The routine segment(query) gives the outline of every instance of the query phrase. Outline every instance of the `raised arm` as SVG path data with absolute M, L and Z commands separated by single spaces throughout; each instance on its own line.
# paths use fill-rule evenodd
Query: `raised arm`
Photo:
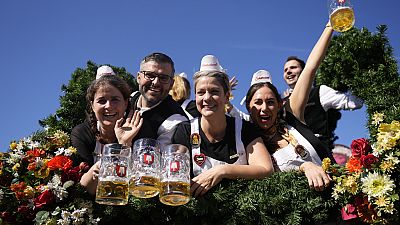
M 329 21 L 319 39 L 312 50 L 307 60 L 305 67 L 301 73 L 297 82 L 294 88 L 293 92 L 286 105 L 286 109 L 292 112 L 300 121 L 304 122 L 304 112 L 308 99 L 312 84 L 317 70 L 325 56 L 333 31 L 332 27 L 331 27 Z

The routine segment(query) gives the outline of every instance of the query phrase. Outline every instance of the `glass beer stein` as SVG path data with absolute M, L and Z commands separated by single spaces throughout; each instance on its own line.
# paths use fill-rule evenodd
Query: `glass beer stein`
M 101 161 L 100 165 L 99 178 L 98 185 L 96 191 L 96 202 L 100 204 L 113 205 L 126 205 L 128 202 L 129 192 L 128 188 L 129 184 L 129 169 L 131 148 L 129 146 L 125 146 L 118 144 L 108 144 L 104 146 L 103 153 L 100 160 Z
M 332 27 L 335 31 L 342 32 L 344 32 L 352 28 L 355 22 L 355 18 L 354 14 L 353 7 L 350 2 L 350 0 L 328 0 L 328 5 L 330 22 Z
M 190 199 L 190 157 L 188 149 L 185 146 L 177 144 L 167 145 L 162 151 L 161 166 L 161 172 L 160 177 L 161 181 L 160 188 L 159 198 L 161 202 L 167 205 L 176 206 L 186 204 Z
M 129 193 L 135 197 L 144 198 L 150 198 L 156 196 L 159 192 L 160 170 L 160 160 L 161 156 L 160 149 L 160 145 L 158 141 L 153 139 L 143 138 L 136 141 L 135 140 L 132 158 L 132 175 L 130 180 L 129 189 Z

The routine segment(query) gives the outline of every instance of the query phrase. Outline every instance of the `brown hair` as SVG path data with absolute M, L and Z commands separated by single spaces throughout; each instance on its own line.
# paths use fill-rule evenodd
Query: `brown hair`
M 300 65 L 301 69 L 304 69 L 305 65 L 305 62 L 301 59 L 296 56 L 289 56 L 286 60 L 286 62 L 293 60 L 297 61 Z
M 279 104 L 282 104 L 282 99 L 277 89 L 274 85 L 269 82 L 264 82 L 266 83 L 257 83 L 251 86 L 248 91 L 246 95 L 246 108 L 250 113 L 250 102 L 256 91 L 262 88 L 263 87 L 267 87 L 272 90 L 273 93 Z
M 116 88 L 120 91 L 123 96 L 124 100 L 128 100 L 130 96 L 131 92 L 131 89 L 127 82 L 121 78 L 115 75 L 103 75 L 98 79 L 94 80 L 90 85 L 87 90 L 86 96 L 87 106 L 87 115 L 90 126 L 92 131 L 95 135 L 97 140 L 100 140 L 100 134 L 97 128 L 97 119 L 93 110 L 92 109 L 91 105 L 94 100 L 94 97 L 99 88 L 109 85 L 110 85 Z M 129 104 L 127 108 L 128 110 L 129 108 Z

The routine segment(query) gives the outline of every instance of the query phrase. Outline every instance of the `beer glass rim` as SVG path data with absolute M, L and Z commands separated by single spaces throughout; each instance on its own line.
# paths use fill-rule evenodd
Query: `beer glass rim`
M 162 155 L 175 154 L 180 154 L 187 155 L 189 158 L 190 154 L 188 149 L 185 145 L 177 144 L 171 144 L 164 146 L 161 150 Z
M 117 143 L 110 143 L 104 145 L 103 154 L 102 154 L 103 156 L 106 155 L 110 156 L 115 155 L 125 156 L 129 156 L 131 152 L 131 147 L 129 146 L 124 145 Z M 115 151 L 120 151 L 117 153 L 112 153 Z
M 140 145 L 142 143 L 151 143 L 151 145 L 158 147 L 160 146 L 160 144 L 158 140 L 150 138 L 141 138 L 139 139 L 134 142 L 134 146 Z

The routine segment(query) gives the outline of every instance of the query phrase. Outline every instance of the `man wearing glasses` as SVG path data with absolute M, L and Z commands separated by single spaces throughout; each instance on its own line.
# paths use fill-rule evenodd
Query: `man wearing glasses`
M 133 109 L 139 111 L 143 119 L 143 123 L 141 128 L 133 141 L 142 138 L 148 138 L 157 139 L 163 145 L 171 144 L 171 138 L 178 123 L 188 120 L 186 115 L 178 103 L 174 101 L 170 95 L 168 94 L 174 83 L 173 77 L 175 72 L 174 63 L 170 57 L 162 53 L 152 53 L 144 58 L 140 64 L 140 70 L 137 75 L 137 80 L 139 87 L 139 91 L 132 93 L 131 98 L 131 105 Z

